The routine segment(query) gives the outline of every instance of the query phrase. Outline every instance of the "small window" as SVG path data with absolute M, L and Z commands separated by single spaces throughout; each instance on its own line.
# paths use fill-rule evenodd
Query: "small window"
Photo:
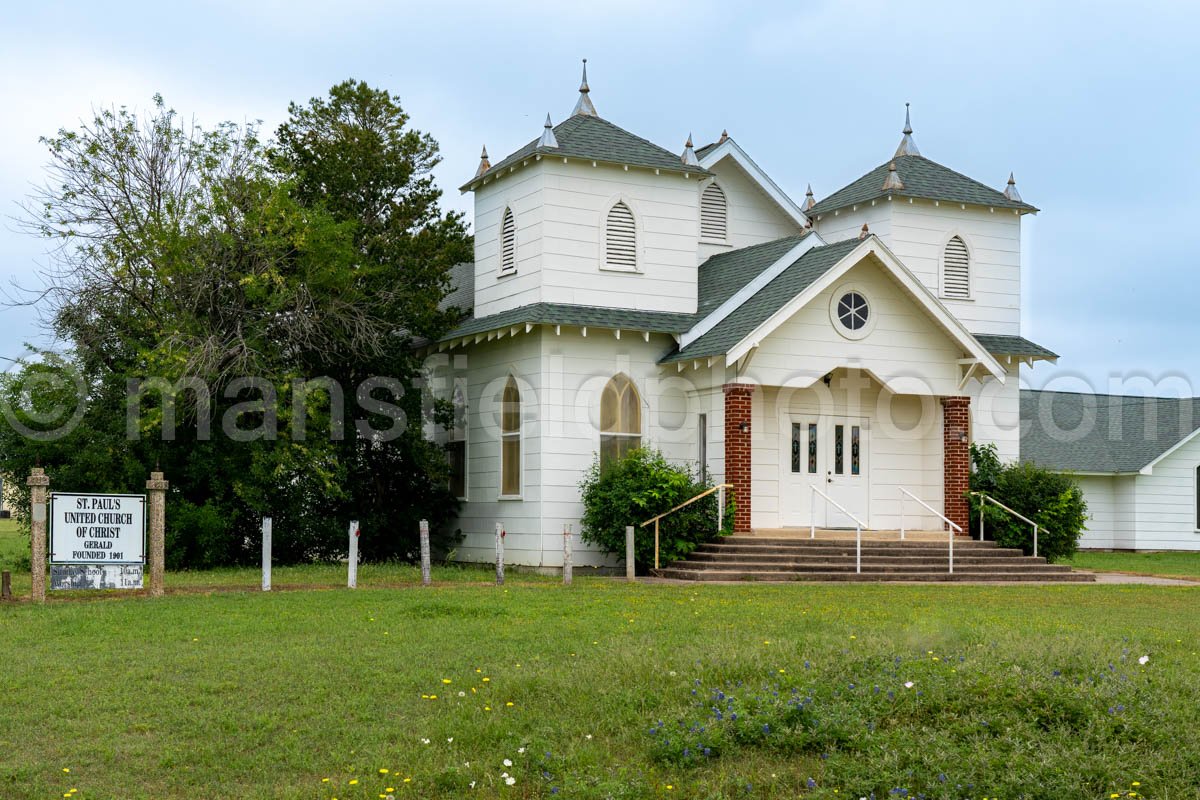
M 844 474 L 844 425 L 835 425 L 834 434 L 834 470 L 835 474 L 840 475 Z
M 722 188 L 714 182 L 706 187 L 702 193 L 700 210 L 701 228 L 701 238 L 725 242 L 727 236 L 727 198 Z
M 637 269 L 636 225 L 632 210 L 623 202 L 617 202 L 609 211 L 606 224 L 605 255 L 605 266 L 610 269 L 633 271 Z
M 808 474 L 816 474 L 817 470 L 817 423 L 808 423 Z
M 953 236 L 946 245 L 943 256 L 942 293 L 944 297 L 964 299 L 970 297 L 970 259 L 968 250 L 963 240 L 957 236 Z
M 866 326 L 870 314 L 868 302 L 859 292 L 852 291 L 844 294 L 838 302 L 837 311 L 837 317 L 844 327 L 851 331 L 858 332 Z
M 501 409 L 501 482 L 500 495 L 518 497 L 521 492 L 521 406 L 520 393 L 515 379 L 510 375 L 503 391 Z
M 793 423 L 791 427 L 791 473 L 801 473 L 802 432 L 802 426 L 798 423 Z
M 629 452 L 639 447 L 641 442 L 640 398 L 634 385 L 627 376 L 620 374 L 610 380 L 602 392 L 601 405 L 600 466 L 602 471 Z
M 500 238 L 500 275 L 510 274 L 516 272 L 516 232 L 515 219 L 511 208 L 505 208 L 502 222 Z
M 454 413 L 453 425 L 449 432 L 449 440 L 447 444 L 447 455 L 450 468 L 449 488 L 456 498 L 467 499 L 467 456 L 468 422 L 466 396 L 461 386 L 456 386 L 452 398 Z

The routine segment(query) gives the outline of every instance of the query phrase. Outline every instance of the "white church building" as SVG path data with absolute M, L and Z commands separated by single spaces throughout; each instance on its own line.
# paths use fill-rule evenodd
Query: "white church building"
M 572 114 L 508 156 L 492 163 L 485 150 L 476 175 L 461 188 L 474 196 L 475 260 L 457 269 L 451 302 L 469 313 L 462 325 L 429 347 L 432 391 L 455 402 L 459 420 L 445 439 L 462 508 L 458 522 L 464 537 L 457 557 L 473 562 L 494 559 L 493 526 L 503 523 L 509 563 L 550 568 L 561 566 L 563 525 L 580 530 L 580 482 L 595 458 L 607 461 L 638 445 L 654 447 L 714 481 L 732 484 L 737 532 L 816 525 L 835 529 L 855 525 L 834 503 L 874 529 L 899 528 L 903 489 L 967 527 L 968 442 L 993 442 L 1006 462 L 1021 456 L 1021 367 L 1058 356 L 1021 336 L 1021 218 L 1038 210 L 1021 199 L 1010 173 L 1004 189 L 992 188 L 920 154 L 907 117 L 899 146 L 858 179 L 826 197 L 795 202 L 726 133 L 713 143 L 672 152 L 602 118 L 590 97 L 586 73 Z M 905 522 L 908 528 L 942 529 L 942 521 L 909 501 Z M 604 554 L 584 551 L 575 563 L 614 565 Z

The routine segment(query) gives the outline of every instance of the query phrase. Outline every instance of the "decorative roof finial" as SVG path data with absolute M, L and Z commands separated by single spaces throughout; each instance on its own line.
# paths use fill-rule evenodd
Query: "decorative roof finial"
M 811 185 L 812 184 L 808 184 L 804 202 L 802 206 L 802 211 L 807 212 L 816 205 L 816 203 Z
M 862 227 L 858 236 L 860 240 L 867 238 L 870 234 L 868 226 L 865 222 Z
M 690 133 L 685 145 L 685 149 L 681 158 L 683 164 L 690 166 L 699 166 L 699 161 L 694 151 L 693 146 L 692 137 Z
M 921 155 L 912 137 L 913 130 L 911 125 L 909 107 L 909 103 L 906 102 L 906 119 L 903 131 L 903 138 L 896 151 L 894 157 L 913 155 L 917 156 Z
M 475 176 L 476 178 L 480 177 L 488 171 L 491 167 L 486 147 L 484 144 L 481 154 L 481 160 Z
M 904 184 L 900 178 L 897 172 L 895 161 L 894 160 L 889 164 L 888 173 L 882 187 L 884 191 L 889 191 L 900 190 L 904 188 Z
M 583 72 L 581 85 L 579 90 L 580 96 L 572 113 L 572 116 L 580 115 L 598 117 L 599 116 L 590 98 L 590 89 L 588 85 L 587 78 L 586 67 L 587 59 L 583 58 Z
M 1005 197 L 1011 201 L 1021 203 L 1023 201 L 1016 187 L 1014 176 L 1012 172 L 1010 172 L 1006 188 L 1003 193 Z
M 558 148 L 559 145 L 555 136 L 549 114 L 547 114 L 543 133 L 538 143 L 538 147 L 547 148 Z
M 730 138 L 727 129 L 723 129 L 722 133 L 718 141 L 718 144 L 724 143 L 726 141 Z

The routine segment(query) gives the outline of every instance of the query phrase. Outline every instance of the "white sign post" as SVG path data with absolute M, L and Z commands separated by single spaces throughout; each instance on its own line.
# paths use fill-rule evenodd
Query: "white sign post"
M 142 588 L 145 559 L 146 521 L 146 496 L 55 493 L 49 498 L 51 589 L 114 588 Z
M 350 521 L 349 532 L 348 582 L 348 588 L 356 588 L 357 584 L 358 552 L 358 542 L 360 529 L 358 520 Z
M 273 521 L 271 517 L 264 517 L 262 521 L 262 591 L 271 591 L 272 541 L 272 527 Z

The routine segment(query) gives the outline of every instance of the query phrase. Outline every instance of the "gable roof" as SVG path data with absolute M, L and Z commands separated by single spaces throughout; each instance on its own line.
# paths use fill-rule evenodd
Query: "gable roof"
M 706 333 L 687 346 L 663 358 L 660 363 L 669 363 L 726 354 L 781 307 L 817 280 L 862 242 L 857 239 L 847 240 L 808 250 L 769 283 Z M 789 237 L 755 247 L 724 254 L 726 260 L 711 267 L 708 279 L 716 284 L 709 290 L 710 313 L 735 292 L 799 243 L 803 237 Z M 749 274 L 728 294 L 723 293 L 734 282 L 727 277 L 744 264 Z M 720 257 L 715 256 L 701 267 L 701 279 L 705 279 L 704 268 Z
M 728 158 L 787 216 L 800 228 L 809 224 L 809 219 L 802 210 L 758 165 L 731 137 L 727 137 L 722 141 L 701 147 L 696 153 L 701 166 L 710 169 L 720 162 Z
M 1022 421 L 1020 459 L 1055 471 L 1126 474 L 1145 471 L 1176 447 L 1194 436 L 1200 428 L 1200 398 L 1164 398 L 1022 390 L 1020 394 L 1020 417 Z
M 643 138 L 639 137 L 600 117 L 579 114 L 568 118 L 552 128 L 559 147 L 551 148 L 540 146 L 540 139 L 535 139 L 460 187 L 461 191 L 475 190 L 485 179 L 496 177 L 511 166 L 536 155 L 566 157 L 698 175 L 711 175 L 709 171 L 701 166 L 684 164 L 679 154 L 671 152 Z
M 1011 200 L 1001 192 L 920 155 L 898 155 L 817 203 L 807 213 L 811 216 L 828 212 L 891 195 L 962 203 L 1001 208 L 1009 208 L 1028 213 L 1038 212 L 1037 208 L 1024 202 Z M 892 162 L 896 164 L 896 172 L 904 186 L 897 189 L 883 189 Z

